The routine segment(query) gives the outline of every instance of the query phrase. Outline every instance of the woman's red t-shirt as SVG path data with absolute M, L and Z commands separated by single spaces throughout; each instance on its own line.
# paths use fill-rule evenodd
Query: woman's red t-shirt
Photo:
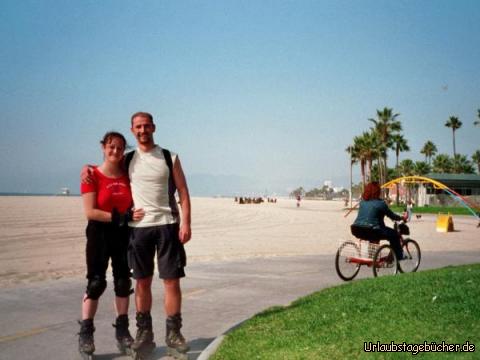
M 121 213 L 126 212 L 131 207 L 133 202 L 131 192 L 129 180 L 128 176 L 125 175 L 119 178 L 111 178 L 104 175 L 99 171 L 97 167 L 94 167 L 93 176 L 93 181 L 89 184 L 81 183 L 81 193 L 83 194 L 91 192 L 96 192 L 96 208 L 104 211 L 111 212 L 115 208 Z

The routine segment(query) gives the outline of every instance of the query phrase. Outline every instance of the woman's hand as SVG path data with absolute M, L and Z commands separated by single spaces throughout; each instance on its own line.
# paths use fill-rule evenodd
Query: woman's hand
M 145 211 L 142 209 L 133 209 L 132 215 L 132 219 L 135 221 L 138 221 L 142 219 L 145 215 Z

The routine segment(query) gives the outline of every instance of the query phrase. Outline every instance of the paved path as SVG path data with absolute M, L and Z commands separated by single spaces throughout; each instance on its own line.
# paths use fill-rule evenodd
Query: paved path
M 288 304 L 297 298 L 321 289 L 343 283 L 335 274 L 333 256 L 303 256 L 278 258 L 258 258 L 241 261 L 214 263 L 199 263 L 188 266 L 187 278 L 182 282 L 184 294 L 184 333 L 192 348 L 190 358 L 195 360 L 211 341 L 234 325 L 271 306 Z M 36 360 L 41 359 L 79 359 L 77 352 L 77 335 L 78 327 L 76 320 L 80 314 L 80 303 L 85 284 L 84 280 L 75 278 L 41 282 L 9 289 L 2 289 L 0 296 L 0 359 Z M 114 339 L 112 298 L 112 286 L 111 281 L 104 295 L 95 321 L 96 331 L 96 359 L 130 359 L 120 355 L 116 349 Z M 480 251 L 472 252 L 424 253 L 420 270 L 445 266 L 478 262 Z M 153 311 L 154 329 L 158 346 L 152 359 L 166 359 L 164 344 L 164 316 L 160 301 L 163 292 L 158 279 L 154 283 L 154 295 L 155 303 Z M 131 332 L 135 334 L 133 305 L 130 310 Z M 359 278 L 372 276 L 370 269 L 361 269 Z

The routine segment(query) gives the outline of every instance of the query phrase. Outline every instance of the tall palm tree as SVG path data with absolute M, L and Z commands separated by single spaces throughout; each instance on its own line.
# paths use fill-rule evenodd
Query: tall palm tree
M 396 157 L 396 164 L 395 169 L 398 170 L 399 164 L 399 158 L 400 152 L 409 151 L 410 151 L 407 141 L 400 133 L 396 133 L 391 136 L 391 140 L 392 146 L 395 151 Z M 399 202 L 399 187 L 397 183 L 395 187 L 396 189 L 396 203 L 398 206 Z
M 438 154 L 433 160 L 433 171 L 436 173 L 451 173 L 453 168 L 453 160 L 446 154 Z
M 445 124 L 445 126 L 452 129 L 453 139 L 453 155 L 454 159 L 456 155 L 455 136 L 455 131 L 461 127 L 462 126 L 462 122 L 457 118 L 459 117 L 452 116 L 451 115 L 449 119 Z
M 352 206 L 352 192 L 353 182 L 352 180 L 353 166 L 358 160 L 358 155 L 357 155 L 355 147 L 353 145 L 349 145 L 345 150 L 350 156 L 350 182 L 349 197 L 349 201 L 350 209 Z
M 366 178 L 365 171 L 366 161 L 363 155 L 363 150 L 362 152 L 363 145 L 362 138 L 359 136 L 355 136 L 353 140 L 353 144 L 350 151 L 352 158 L 355 158 L 355 162 L 359 162 L 362 180 L 362 187 L 363 189 L 366 182 Z
M 478 173 L 480 174 L 480 150 L 476 150 L 474 154 L 472 155 L 472 159 L 475 164 L 476 164 L 478 169 Z
M 387 151 L 391 135 L 402 130 L 401 122 L 396 119 L 400 114 L 396 113 L 396 114 L 393 113 L 393 109 L 385 107 L 382 111 L 377 109 L 377 119 L 370 118 L 369 121 L 373 122 L 374 126 L 373 130 L 374 129 L 378 135 L 380 142 L 380 151 L 382 152 L 383 162 L 382 166 L 380 168 L 380 173 L 382 177 L 380 180 L 383 184 L 385 182 L 387 170 Z
M 396 156 L 396 168 L 398 168 L 399 164 L 399 156 L 400 152 L 403 152 L 410 151 L 410 148 L 406 139 L 401 134 L 397 133 L 392 135 L 391 140 Z
M 420 152 L 425 155 L 425 159 L 428 164 L 431 164 L 431 160 L 432 158 L 437 152 L 438 151 L 436 146 L 433 142 L 429 141 L 427 141 Z
M 364 184 L 370 181 L 371 176 L 372 164 L 373 160 L 378 157 L 377 154 L 378 144 L 376 136 L 373 132 L 363 132 L 362 135 L 354 137 L 354 141 L 353 150 L 357 158 L 360 163 L 362 176 L 362 180 Z
M 399 165 L 398 170 L 402 177 L 403 176 L 411 176 L 415 174 L 415 166 L 414 162 L 410 159 L 404 159 Z M 407 202 L 411 200 L 411 188 L 408 183 L 407 185 L 406 183 L 407 193 L 408 195 L 406 200 Z

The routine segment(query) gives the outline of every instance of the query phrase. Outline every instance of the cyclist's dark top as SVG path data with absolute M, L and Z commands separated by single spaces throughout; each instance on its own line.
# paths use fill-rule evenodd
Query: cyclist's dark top
M 387 216 L 393 220 L 402 220 L 402 217 L 398 215 L 391 211 L 385 201 L 378 199 L 373 199 L 367 201 L 363 200 L 361 201 L 357 217 L 353 224 L 353 225 L 362 227 L 366 227 L 376 229 L 385 228 L 384 220 L 384 216 Z

